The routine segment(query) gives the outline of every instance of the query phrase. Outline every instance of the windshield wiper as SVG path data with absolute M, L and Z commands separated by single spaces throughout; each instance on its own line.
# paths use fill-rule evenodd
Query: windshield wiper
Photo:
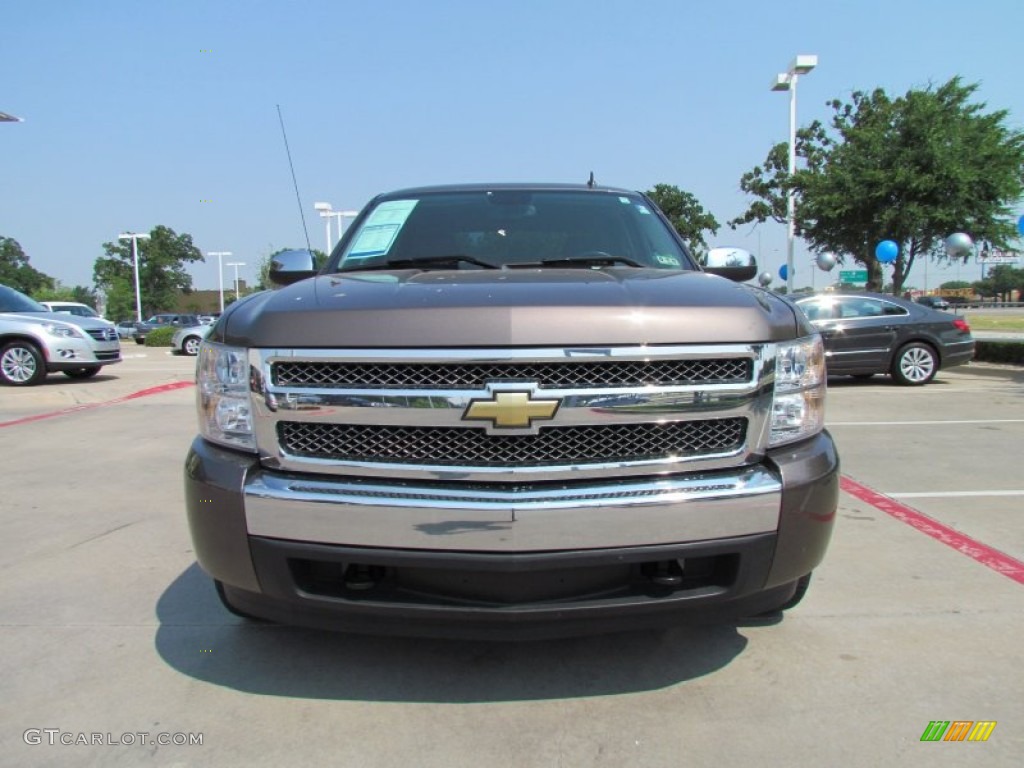
M 352 269 L 346 269 L 341 271 L 423 268 L 423 269 L 441 267 L 448 265 L 455 266 L 460 263 L 471 264 L 486 269 L 499 269 L 500 267 L 485 261 L 463 254 L 444 255 L 391 259 L 384 262 L 365 266 L 359 266 Z
M 644 269 L 644 265 L 628 257 L 616 256 L 601 252 L 551 259 L 547 259 L 532 263 L 522 263 L 511 265 L 517 267 L 536 267 L 540 266 L 547 267 L 609 267 L 617 264 Z

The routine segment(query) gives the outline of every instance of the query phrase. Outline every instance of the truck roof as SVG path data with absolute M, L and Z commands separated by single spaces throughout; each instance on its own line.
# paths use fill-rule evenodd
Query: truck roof
M 520 183 L 487 183 L 432 185 L 406 188 L 389 192 L 379 195 L 378 199 L 400 198 L 430 194 L 468 192 L 493 191 L 553 191 L 562 190 L 567 191 L 624 194 L 636 194 L 636 191 L 623 188 L 604 186 L 591 186 L 587 184 L 552 183 Z

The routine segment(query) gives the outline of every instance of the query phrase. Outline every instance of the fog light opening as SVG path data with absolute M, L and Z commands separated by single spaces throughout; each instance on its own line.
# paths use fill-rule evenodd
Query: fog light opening
M 660 587 L 671 588 L 678 588 L 683 583 L 683 571 L 684 559 L 673 560 L 648 563 L 643 566 L 643 573 L 651 582 Z
M 365 591 L 373 589 L 384 578 L 385 569 L 379 566 L 373 566 L 361 564 L 350 564 L 344 572 L 344 585 L 346 589 L 354 591 Z

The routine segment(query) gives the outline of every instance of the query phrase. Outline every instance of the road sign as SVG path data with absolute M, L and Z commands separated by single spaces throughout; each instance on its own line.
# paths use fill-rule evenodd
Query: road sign
M 843 283 L 866 283 L 868 278 L 868 274 L 867 270 L 842 270 L 839 274 L 839 280 Z
M 1013 250 L 1005 251 L 998 249 L 984 249 L 977 256 L 977 263 L 982 264 L 1016 264 L 1021 254 Z

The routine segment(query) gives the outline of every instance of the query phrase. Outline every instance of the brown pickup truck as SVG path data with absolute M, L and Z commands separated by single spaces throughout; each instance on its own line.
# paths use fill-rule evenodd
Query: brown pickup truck
M 838 500 L 838 457 L 824 425 L 825 373 L 821 340 L 797 309 L 749 283 L 757 268 L 752 254 L 736 249 L 711 249 L 702 267 L 654 204 L 640 192 L 567 185 L 469 185 L 409 189 L 379 196 L 368 204 L 318 273 L 307 250 L 276 255 L 269 276 L 279 287 L 232 304 L 202 343 L 196 372 L 200 431 L 185 461 L 186 499 L 196 556 L 228 609 L 242 616 L 356 632 L 520 639 L 641 628 L 691 621 L 726 620 L 785 609 L 799 602 L 829 543 Z

